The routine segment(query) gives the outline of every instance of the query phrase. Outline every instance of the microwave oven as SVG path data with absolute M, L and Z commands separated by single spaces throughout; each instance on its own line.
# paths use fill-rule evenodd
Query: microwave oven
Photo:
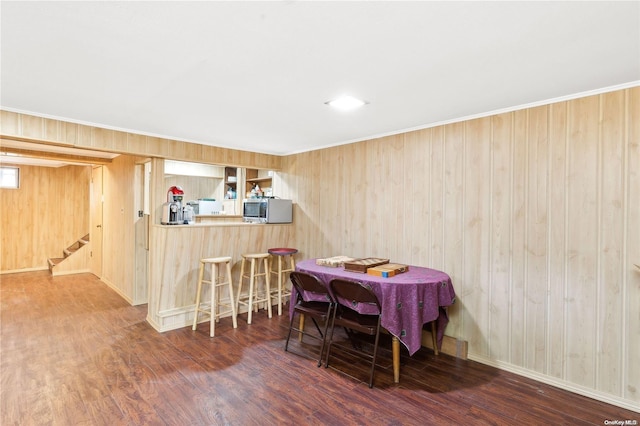
M 243 199 L 243 221 L 257 223 L 292 223 L 292 200 L 281 199 L 277 198 L 258 198 L 254 199 Z

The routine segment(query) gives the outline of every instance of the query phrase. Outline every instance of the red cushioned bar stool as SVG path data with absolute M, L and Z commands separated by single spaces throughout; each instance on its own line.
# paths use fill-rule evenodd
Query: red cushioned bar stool
M 272 259 L 277 256 L 277 269 L 273 269 L 273 260 L 271 263 L 271 273 L 277 275 L 277 288 L 274 288 L 272 292 L 272 298 L 277 298 L 278 311 L 278 315 L 282 315 L 283 299 L 291 295 L 290 287 L 286 287 L 287 278 L 287 274 L 295 270 L 295 264 L 294 255 L 299 251 L 294 248 L 272 248 L 267 251 L 272 257 Z M 287 268 L 287 261 L 289 265 Z

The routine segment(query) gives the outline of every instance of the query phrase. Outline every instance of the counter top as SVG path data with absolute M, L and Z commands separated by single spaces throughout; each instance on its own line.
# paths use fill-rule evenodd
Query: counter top
M 240 215 L 236 215 L 218 214 L 210 214 L 212 215 L 204 214 L 195 214 L 197 215 L 193 215 L 197 218 L 218 218 L 222 219 L 227 218 L 241 218 L 244 216 Z
M 172 225 L 153 224 L 154 227 L 165 228 L 170 229 L 177 228 L 175 229 L 192 228 L 212 227 L 233 226 L 249 227 L 264 226 L 273 226 L 292 225 L 292 223 L 270 223 L 272 224 L 256 223 L 235 221 L 216 221 L 212 222 L 205 222 L 207 223 L 198 222 L 194 224 Z

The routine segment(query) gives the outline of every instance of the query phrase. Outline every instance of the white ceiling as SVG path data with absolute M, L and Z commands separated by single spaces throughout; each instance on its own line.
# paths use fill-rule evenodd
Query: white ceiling
M 1 81 L 0 104 L 4 109 L 187 141 L 280 155 L 340 144 L 613 87 L 638 84 L 640 80 L 640 2 L 540 2 L 414 2 L 332 2 L 310 1 L 208 2 L 22 2 L 1 1 Z M 342 93 L 368 100 L 369 105 L 349 113 L 336 112 L 324 103 Z

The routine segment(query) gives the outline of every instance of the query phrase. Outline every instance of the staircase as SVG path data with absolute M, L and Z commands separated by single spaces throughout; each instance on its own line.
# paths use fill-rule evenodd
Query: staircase
M 48 266 L 50 271 L 53 276 L 89 272 L 90 254 L 90 235 L 87 234 L 63 250 L 63 257 L 48 259 Z

